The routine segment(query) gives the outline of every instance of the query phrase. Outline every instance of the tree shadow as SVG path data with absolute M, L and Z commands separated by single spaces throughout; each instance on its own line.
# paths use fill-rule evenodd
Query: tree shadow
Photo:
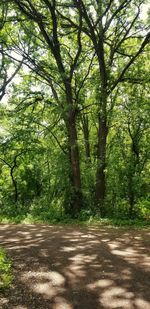
M 34 309 L 32 308 L 40 309 L 57 308 L 72 309 L 85 308 L 89 309 L 104 308 L 123 308 L 144 309 L 149 308 L 149 271 L 150 259 L 148 253 L 150 233 L 148 231 L 126 230 L 108 228 L 86 228 L 66 226 L 23 225 L 22 225 L 0 225 L 0 245 L 6 248 L 13 261 L 13 270 L 15 279 L 11 288 L 2 295 L 0 303 L 2 309 Z

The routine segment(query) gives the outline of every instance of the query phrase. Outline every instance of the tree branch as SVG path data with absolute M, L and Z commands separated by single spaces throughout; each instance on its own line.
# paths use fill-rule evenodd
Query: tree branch
M 108 92 L 109 95 L 115 88 L 118 84 L 120 82 L 121 82 L 124 77 L 124 76 L 126 72 L 129 68 L 134 62 L 137 58 L 143 51 L 146 45 L 149 43 L 150 39 L 150 32 L 149 32 L 146 37 L 139 49 L 133 57 L 132 57 L 123 70 L 120 75 L 111 88 Z

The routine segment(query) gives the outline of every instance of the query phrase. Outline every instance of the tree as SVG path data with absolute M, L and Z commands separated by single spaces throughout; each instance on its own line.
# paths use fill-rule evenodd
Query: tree
M 97 98 L 98 101 L 97 114 L 98 127 L 99 125 L 97 140 L 98 140 L 96 181 L 95 192 L 97 204 L 103 204 L 106 193 L 106 182 L 105 178 L 106 160 L 106 153 L 107 137 L 109 132 L 108 117 L 109 113 L 112 112 L 114 102 L 110 100 L 112 94 L 118 86 L 118 85 L 126 80 L 132 80 L 131 67 L 148 44 L 150 39 L 150 33 L 147 32 L 147 27 L 143 25 L 140 16 L 140 10 L 142 5 L 141 1 L 123 1 L 119 2 L 111 1 L 92 1 L 94 2 L 78 0 L 80 1 L 73 1 L 75 7 L 77 8 L 79 16 L 83 19 L 82 28 L 82 32 L 89 37 L 96 55 L 97 57 L 99 73 L 99 86 Z M 63 17 L 68 23 L 70 27 L 78 29 L 79 25 L 75 23 L 69 18 L 64 15 Z
M 138 201 L 147 195 L 147 178 L 142 176 L 147 175 L 149 151 L 148 140 L 149 129 L 148 126 L 148 100 L 146 96 L 147 88 L 145 84 L 136 86 L 126 83 L 123 87 L 125 95 L 122 99 L 122 91 L 120 88 L 120 99 L 118 94 L 115 110 L 115 114 L 112 121 L 112 128 L 110 128 L 108 156 L 108 166 L 109 166 L 107 178 L 108 202 L 113 208 L 113 213 L 117 212 L 118 207 L 121 213 L 133 219 L 137 215 L 138 211 L 137 207 Z M 124 204 L 125 208 L 122 212 L 117 204 Z
M 80 211 L 82 203 L 82 196 L 80 170 L 80 163 L 78 145 L 78 140 L 76 126 L 77 108 L 73 93 L 74 73 L 77 67 L 79 58 L 82 50 L 81 39 L 81 31 L 82 19 L 80 18 L 79 22 L 80 26 L 79 29 L 74 37 L 76 41 L 76 50 L 69 52 L 70 47 L 65 46 L 63 37 L 60 40 L 60 22 L 57 11 L 58 10 L 56 1 L 49 1 L 43 0 L 42 3 L 26 1 L 10 1 L 10 5 L 14 4 L 13 8 L 15 9 L 16 13 L 15 20 L 20 23 L 23 34 L 22 39 L 24 43 L 24 47 L 15 45 L 18 49 L 25 59 L 29 66 L 33 66 L 33 70 L 40 76 L 45 77 L 46 81 L 51 89 L 54 97 L 58 101 L 58 96 L 54 86 L 53 87 L 53 82 L 57 84 L 62 89 L 64 98 L 63 101 L 59 102 L 62 112 L 63 118 L 66 128 L 68 139 L 68 155 L 70 162 L 70 180 L 72 184 L 72 212 L 77 213 Z M 40 45 L 47 55 L 44 58 L 40 57 L 40 52 L 36 52 Z M 31 47 L 29 44 L 30 39 L 28 38 L 29 32 L 32 38 Z M 24 25 L 22 23 L 21 16 L 25 16 Z M 56 73 L 56 78 L 51 76 L 52 71 Z M 52 69 L 50 63 L 52 55 L 53 59 Z M 39 63 L 36 63 L 35 56 L 39 58 Z M 25 50 L 27 48 L 30 50 L 27 54 Z M 36 26 L 36 33 L 35 35 L 34 30 Z M 65 36 L 65 30 L 62 36 Z
M 139 88 L 144 98 L 140 99 L 143 103 L 147 95 L 146 84 L 149 80 L 148 71 L 140 64 L 147 62 L 149 35 L 146 24 L 142 19 L 141 11 L 143 3 L 139 1 L 107 1 L 87 0 L 83 1 L 27 0 L 8 0 L 2 2 L 2 23 L 1 50 L 2 64 L 1 71 L 3 76 L 1 91 L 2 97 L 6 98 L 5 92 L 9 93 L 8 105 L 10 109 L 8 114 L 3 115 L 4 122 L 9 119 L 9 112 L 12 118 L 5 126 L 10 129 L 14 144 L 10 147 L 9 159 L 2 157 L 2 159 L 9 163 L 13 161 L 13 155 L 17 155 L 20 150 L 27 151 L 27 155 L 21 159 L 20 169 L 15 169 L 19 191 L 27 191 L 28 185 L 27 170 L 30 174 L 36 191 L 35 174 L 42 178 L 42 194 L 48 195 L 63 196 L 64 208 L 73 216 L 78 215 L 81 209 L 86 206 L 85 197 L 102 216 L 107 212 L 106 197 L 110 198 L 116 196 L 115 200 L 127 198 L 130 204 L 131 213 L 138 198 L 136 194 L 135 185 L 137 178 L 142 177 L 138 171 L 144 159 L 145 155 L 141 153 L 141 145 L 146 149 L 146 141 L 140 136 L 147 125 L 147 117 L 144 121 L 138 117 L 139 106 L 134 102 L 139 102 L 140 94 L 136 95 L 134 85 Z M 40 165 L 39 173 L 35 161 L 30 153 L 31 148 Z M 123 186 L 118 182 L 123 174 Z M 34 169 L 29 167 L 32 160 L 34 161 Z M 140 110 L 145 114 L 145 109 L 143 105 Z M 122 152 L 120 143 L 125 146 Z M 35 146 L 36 140 L 39 153 Z M 126 148 L 126 142 L 131 145 Z M 132 105 L 128 104 L 131 99 Z M 122 124 L 123 130 L 119 129 Z M 4 110 L 8 107 L 6 103 Z M 54 171 L 50 173 L 53 166 Z M 30 148 L 28 143 L 30 139 Z

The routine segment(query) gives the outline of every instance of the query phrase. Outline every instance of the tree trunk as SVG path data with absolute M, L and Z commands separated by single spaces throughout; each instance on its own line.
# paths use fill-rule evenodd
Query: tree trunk
M 71 203 L 70 208 L 71 206 L 70 212 L 73 216 L 77 216 L 79 213 L 82 207 L 82 191 L 81 184 L 80 165 L 80 161 L 78 143 L 77 133 L 76 124 L 76 112 L 75 108 L 73 104 L 72 95 L 72 90 L 69 81 L 66 85 L 66 89 L 67 97 L 66 97 L 69 110 L 67 114 L 66 123 L 68 135 L 68 140 L 69 154 L 70 160 L 71 174 L 70 178 L 72 190 L 71 201 Z
M 106 181 L 105 177 L 106 159 L 106 145 L 107 141 L 108 129 L 107 125 L 106 118 L 101 118 L 99 115 L 99 122 L 98 137 L 98 141 L 97 160 L 97 164 L 96 179 L 95 194 L 96 198 L 96 202 L 97 206 L 101 208 L 100 210 L 102 215 L 104 214 L 104 210 L 103 207 L 106 191 Z
M 89 127 L 88 116 L 83 115 L 81 119 L 82 123 L 83 132 L 84 138 L 85 149 L 85 153 L 87 161 L 88 162 L 92 161 L 91 160 L 90 150 L 89 135 Z

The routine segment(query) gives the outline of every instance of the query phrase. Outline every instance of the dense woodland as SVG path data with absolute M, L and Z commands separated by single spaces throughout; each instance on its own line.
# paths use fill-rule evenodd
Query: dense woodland
M 149 89 L 150 83 L 149 48 L 150 35 L 148 28 L 150 17 L 148 10 L 148 1 L 132 0 L 1 0 L 0 9 L 0 100 L 0 213 L 4 215 L 21 212 L 28 213 L 45 218 L 67 216 L 86 218 L 86 216 L 115 217 L 126 218 L 147 217 L 149 213 L 148 191 L 149 167 L 149 145 L 148 140 L 149 128 L 148 113 Z

